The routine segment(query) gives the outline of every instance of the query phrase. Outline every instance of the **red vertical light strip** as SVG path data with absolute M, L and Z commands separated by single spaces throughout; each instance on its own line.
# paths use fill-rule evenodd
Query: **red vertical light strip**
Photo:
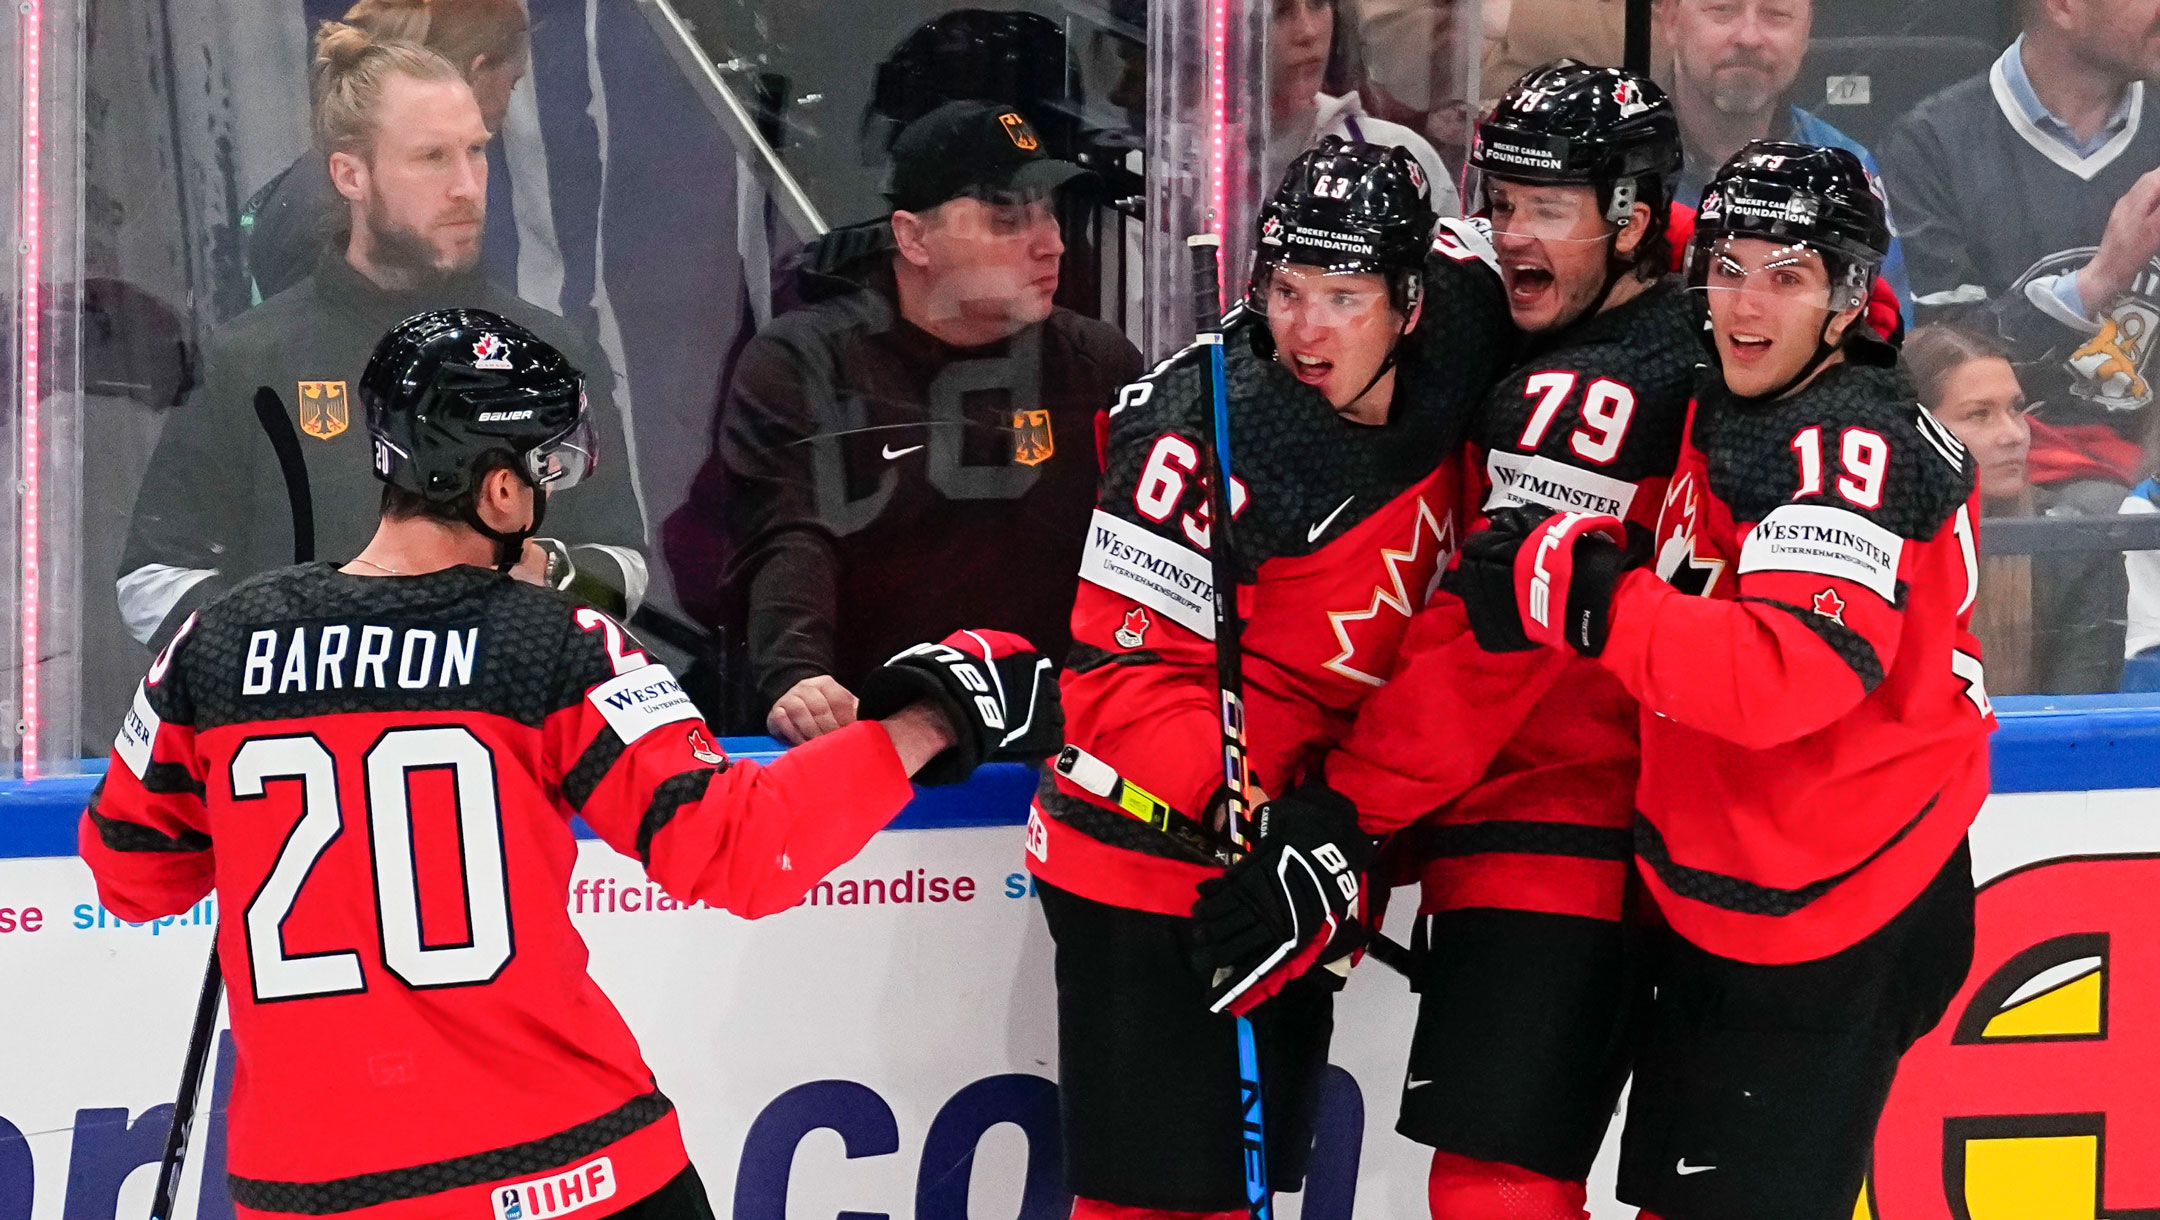
M 1207 228 L 1219 235 L 1226 235 L 1228 186 L 1227 177 L 1227 66 L 1229 9 L 1238 0 L 1213 0 L 1208 52 L 1210 124 L 1209 134 L 1210 144 L 1209 162 L 1210 204 Z
M 20 390 L 21 482 L 21 773 L 26 780 L 38 777 L 40 620 L 40 442 L 41 202 L 41 0 L 26 0 L 19 8 L 21 19 L 22 144 L 21 157 L 21 284 L 19 316 L 22 329 Z

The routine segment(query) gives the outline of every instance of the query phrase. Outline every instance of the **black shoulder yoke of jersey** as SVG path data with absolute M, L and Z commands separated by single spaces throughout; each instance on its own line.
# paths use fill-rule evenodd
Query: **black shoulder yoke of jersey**
M 1793 397 L 1766 402 L 1734 398 L 1720 381 L 1704 391 L 1696 412 L 1692 441 L 1707 459 L 1711 490 L 1740 522 L 1756 522 L 1785 502 L 1820 504 L 1855 512 L 1906 539 L 1931 539 L 1971 495 L 1976 468 L 1963 446 L 1924 410 L 1902 369 L 1847 362 L 1833 365 Z M 1873 452 L 1872 441 L 1847 442 L 1847 433 L 1871 433 L 1888 447 L 1887 471 L 1866 503 L 1868 480 L 1850 481 L 1843 455 L 1849 442 L 1863 458 Z M 1800 436 L 1815 428 L 1821 458 L 1820 491 L 1801 497 Z M 1841 492 L 1841 482 L 1862 488 L 1859 497 Z
M 358 713 L 487 713 L 535 726 L 613 674 L 604 632 L 583 630 L 574 620 L 576 604 L 565 595 L 520 582 L 486 568 L 461 566 L 410 577 L 369 578 L 344 574 L 328 561 L 267 571 L 244 582 L 204 609 L 177 654 L 201 731 L 228 724 Z M 627 636 L 616 643 L 625 650 L 637 647 Z
M 1639 296 L 1547 336 L 1531 336 L 1524 360 L 1494 387 L 1477 419 L 1474 440 L 1487 452 L 1537 453 L 1551 460 L 1629 482 L 1669 475 L 1676 464 L 1688 405 L 1699 382 L 1703 350 L 1699 340 L 1700 313 L 1676 277 L 1665 277 Z M 1576 447 L 1584 410 L 1595 396 L 1607 418 L 1616 418 L 1622 435 L 1619 451 L 1601 461 L 1584 458 Z M 1543 413 L 1545 425 L 1526 447 L 1548 393 L 1563 394 L 1563 402 Z M 1624 395 L 1625 406 L 1616 406 L 1615 396 Z
M 1269 355 L 1265 320 L 1240 307 L 1225 319 L 1225 349 L 1234 477 L 1248 492 L 1236 522 L 1235 541 L 1244 578 L 1251 579 L 1264 560 L 1315 553 L 1424 479 L 1462 450 L 1472 409 L 1490 383 L 1475 372 L 1482 358 L 1466 358 L 1451 369 L 1405 368 L 1399 376 L 1395 409 L 1387 425 L 1369 426 L 1342 419 L 1316 390 L 1301 383 Z M 1200 452 L 1213 441 L 1212 404 L 1206 348 L 1195 344 L 1170 357 L 1121 394 L 1112 412 L 1103 508 L 1127 514 L 1155 447 L 1164 434 L 1176 432 Z M 1178 511 L 1191 512 L 1202 502 L 1198 478 L 1189 481 Z

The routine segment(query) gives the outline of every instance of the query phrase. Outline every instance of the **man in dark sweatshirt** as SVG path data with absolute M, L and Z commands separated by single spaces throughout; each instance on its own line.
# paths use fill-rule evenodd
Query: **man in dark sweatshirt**
M 687 609 L 745 640 L 753 689 L 736 730 L 763 728 L 792 743 L 852 721 L 855 683 L 932 624 L 977 625 L 1018 632 L 1061 661 L 1070 637 L 1068 617 L 1100 470 L 1094 420 L 1142 369 L 1140 355 L 1114 326 L 1053 306 L 1063 248 L 1054 197 L 1086 171 L 1046 155 L 1034 127 L 1014 108 L 974 101 L 949 103 L 905 128 L 894 143 L 889 223 L 843 231 L 814 249 L 807 272 L 821 299 L 775 320 L 743 350 L 718 412 L 713 453 L 665 533 L 670 568 Z

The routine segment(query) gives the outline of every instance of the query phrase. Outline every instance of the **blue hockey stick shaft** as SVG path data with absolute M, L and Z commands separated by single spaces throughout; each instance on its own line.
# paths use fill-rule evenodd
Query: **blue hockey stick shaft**
M 1220 238 L 1212 233 L 1188 238 L 1192 266 L 1196 341 L 1208 347 L 1212 404 L 1210 507 L 1211 523 L 1210 553 L 1227 830 L 1234 853 L 1249 850 L 1249 789 L 1239 636 L 1241 627 L 1236 601 L 1237 573 L 1232 537 L 1234 484 L 1219 276 Z M 1236 1023 L 1240 1085 L 1239 1114 L 1247 1208 L 1251 1220 L 1272 1220 L 1272 1199 L 1267 1168 L 1261 1082 L 1254 1033 L 1249 1017 L 1237 1016 Z

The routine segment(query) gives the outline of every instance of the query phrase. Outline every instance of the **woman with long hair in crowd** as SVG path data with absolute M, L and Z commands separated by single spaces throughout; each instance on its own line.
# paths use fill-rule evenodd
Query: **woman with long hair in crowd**
M 2025 396 L 2005 348 L 1989 337 L 1951 324 L 1936 323 L 1917 328 L 1904 345 L 1903 360 L 1926 408 L 1954 433 L 1974 457 L 1984 517 L 2030 516 L 2034 508 L 2027 467 L 2031 441 Z M 2028 555 L 2000 555 L 1983 559 L 1978 598 L 1972 612 L 1973 631 L 1982 640 L 1988 687 L 1993 694 L 2045 691 L 2045 676 L 2035 659 L 2033 561 Z

